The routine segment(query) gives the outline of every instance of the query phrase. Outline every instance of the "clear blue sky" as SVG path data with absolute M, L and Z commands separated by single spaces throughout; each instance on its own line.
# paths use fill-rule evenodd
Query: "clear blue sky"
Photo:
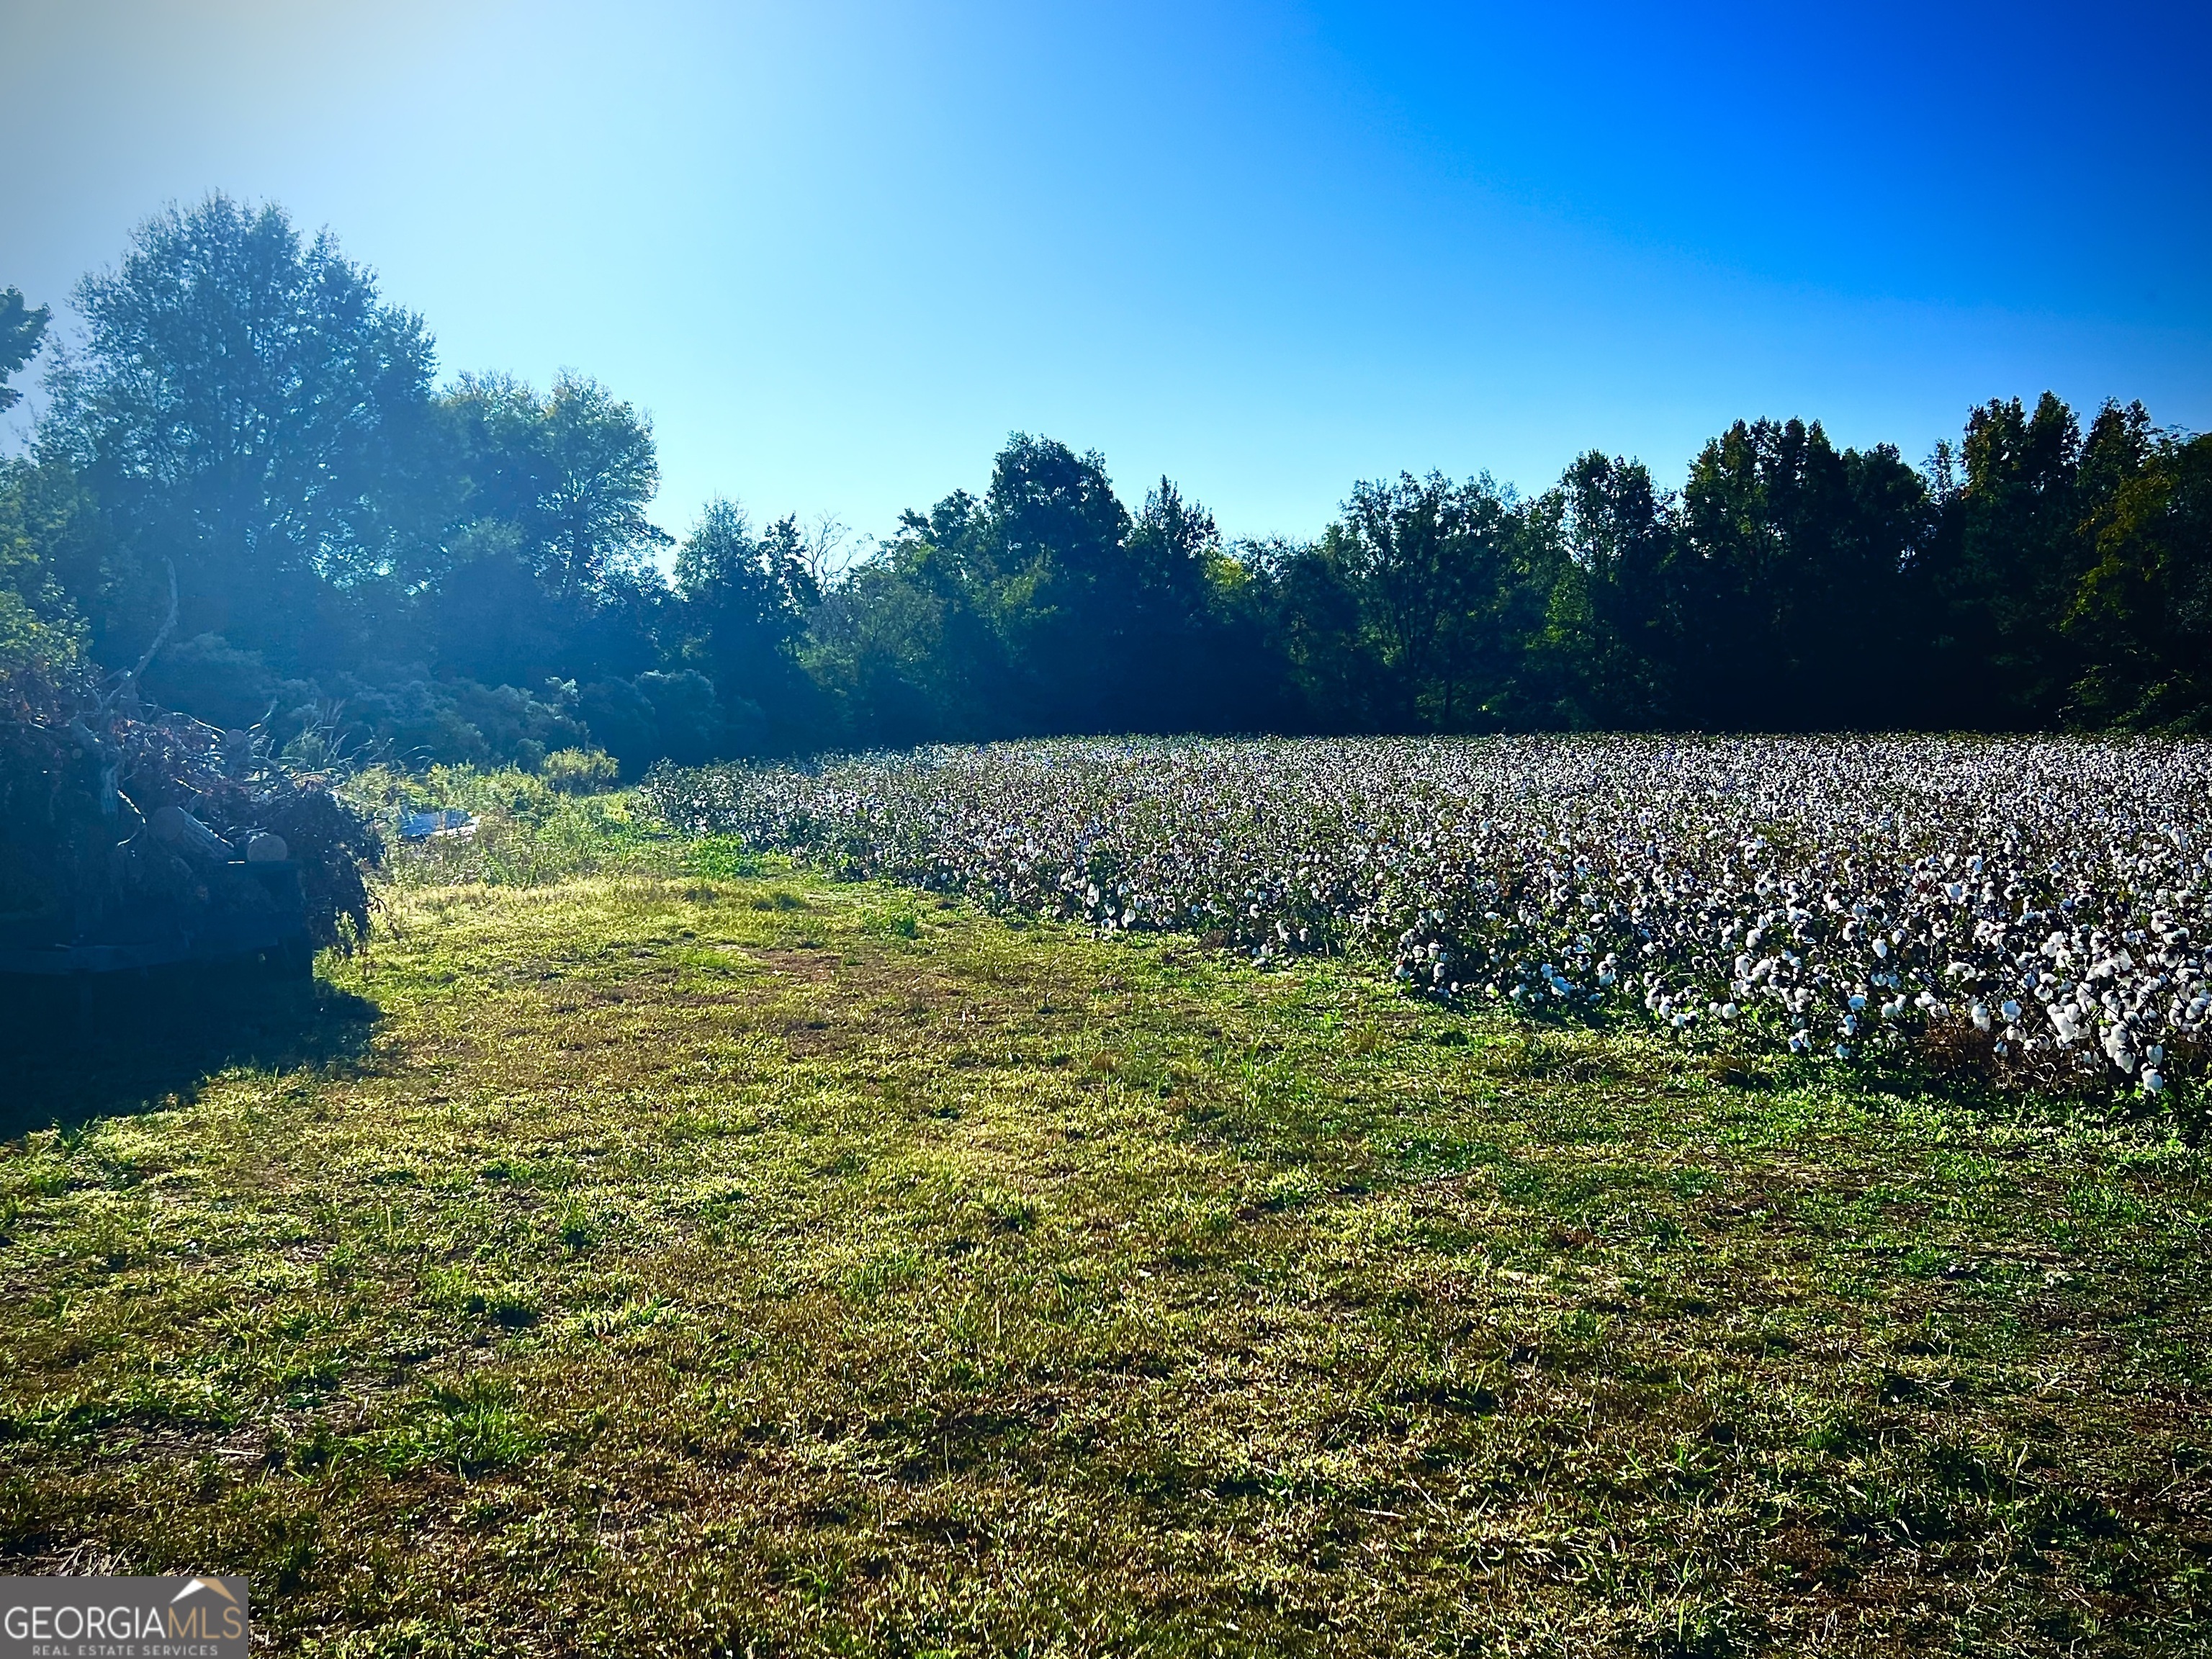
M 305 227 L 325 225 L 437 334 L 442 369 L 587 370 L 652 412 L 662 445 L 662 522 L 679 530 L 710 493 L 734 494 L 757 514 L 833 512 L 865 535 L 985 474 L 994 448 L 1014 428 L 1103 449 L 1125 495 L 1169 471 L 1237 534 L 1314 532 L 1358 477 L 1435 467 L 1542 487 L 1582 448 L 1640 454 L 1672 483 L 1701 440 L 1739 416 L 1817 416 L 1844 442 L 1894 441 L 1916 460 L 1988 396 L 2142 397 L 2160 422 L 2212 427 L 2212 8 L 1759 4 L 1661 8 L 1361 4 L 572 4 L 410 0 L 338 6 L 293 0 L 0 0 L 0 282 L 56 301 L 153 210 L 214 189 L 282 202 Z

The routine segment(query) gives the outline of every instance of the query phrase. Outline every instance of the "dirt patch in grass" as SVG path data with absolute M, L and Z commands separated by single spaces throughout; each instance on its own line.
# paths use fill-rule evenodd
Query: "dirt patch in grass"
M 1537 1031 L 1422 1009 L 1331 963 L 1263 975 L 1179 943 L 1114 945 L 783 874 L 755 881 L 618 876 L 532 890 L 414 888 L 394 895 L 396 934 L 337 975 L 358 1034 L 343 1048 L 218 1054 L 159 1109 L 28 1132 L 0 1154 L 0 1553 L 28 1568 L 68 1559 L 246 1570 L 277 1647 L 299 1652 L 2185 1652 L 2202 1635 L 2212 1560 L 2206 1196 L 2200 1155 L 2128 1129 L 1996 1118 L 1806 1069 L 1743 1080 L 1637 1035 Z

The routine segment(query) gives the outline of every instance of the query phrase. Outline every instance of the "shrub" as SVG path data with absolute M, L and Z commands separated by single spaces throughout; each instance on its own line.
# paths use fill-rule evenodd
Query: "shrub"
M 615 787 L 620 770 L 614 758 L 603 750 L 567 748 L 546 755 L 538 774 L 553 790 L 568 794 L 589 794 Z

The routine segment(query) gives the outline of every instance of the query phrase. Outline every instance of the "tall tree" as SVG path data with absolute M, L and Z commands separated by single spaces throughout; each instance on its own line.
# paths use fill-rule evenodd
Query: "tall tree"
M 1057 441 L 1017 433 L 998 454 L 975 532 L 969 562 L 992 584 L 991 615 L 1006 645 L 1021 722 L 1031 730 L 1105 730 L 1115 726 L 1131 665 L 1123 648 L 1137 595 L 1137 571 L 1125 545 L 1132 524 L 1096 452 L 1079 455 Z
M 2081 469 L 2094 499 L 2081 529 L 2095 560 L 2082 578 L 2063 624 L 2084 666 L 2072 690 L 2069 714 L 2077 724 L 2203 733 L 2212 731 L 2212 437 L 2152 433 L 2139 404 L 2124 410 L 2110 404 L 2094 425 Z
M 1991 401 L 1972 412 L 1957 455 L 1962 477 L 1945 507 L 1925 564 L 1925 585 L 1936 623 L 1931 647 L 1931 687 L 1924 719 L 1979 727 L 2018 728 L 2048 725 L 2056 719 L 2081 665 L 2062 624 L 2092 559 L 2078 532 L 2081 515 L 2075 490 L 2082 437 L 2072 410 L 2047 391 L 2030 412 L 2020 400 Z
M 1553 702 L 1565 725 L 1650 730 L 1673 723 L 1675 690 L 1670 671 L 1682 623 L 1669 580 L 1677 532 L 1673 499 L 1655 486 L 1650 470 L 1640 462 L 1591 451 L 1574 461 L 1559 485 L 1561 533 L 1568 561 L 1547 621 L 1547 646 L 1557 688 Z
M 1339 568 L 1354 592 L 1388 701 L 1384 719 L 1392 729 L 1466 729 L 1495 723 L 1489 704 L 1502 691 L 1518 641 L 1512 590 L 1516 503 L 1484 477 L 1455 485 L 1440 473 L 1356 483 L 1340 520 L 1323 538 L 1324 556 Z
M 1892 448 L 1838 453 L 1818 422 L 1738 422 L 1707 445 L 1693 464 L 1682 497 L 1682 528 L 1674 574 L 1680 590 L 1674 670 L 1679 713 L 1695 726 L 1869 729 L 1897 724 L 1911 709 L 1905 574 L 1923 533 L 1926 487 Z
M 42 468 L 31 459 L 11 458 L 0 461 L 0 672 L 35 663 L 48 664 L 74 654 L 74 620 L 48 553 L 81 523 L 82 496 L 64 468 Z M 28 307 L 21 291 L 12 287 L 0 293 L 0 411 L 14 407 L 22 394 L 6 382 L 31 362 L 40 346 L 52 314 L 49 307 Z
M 676 568 L 682 658 L 705 673 L 720 694 L 725 707 L 751 729 L 732 726 L 732 747 L 781 747 L 803 735 L 799 729 L 814 714 L 796 654 L 810 616 L 823 598 L 807 540 L 792 515 L 778 520 L 757 536 L 738 504 L 720 497 L 709 502 L 678 550 Z
M 345 590 L 391 576 L 443 519 L 428 404 L 433 345 L 419 319 L 380 301 L 371 273 L 345 258 L 327 232 L 305 241 L 276 205 L 249 208 L 220 194 L 146 222 L 118 268 L 86 276 L 75 295 L 89 331 L 85 352 L 50 375 L 52 400 L 40 429 L 41 444 L 67 460 L 98 499 L 118 538 L 105 601 L 93 618 L 100 631 L 145 626 L 130 603 L 134 586 L 143 605 L 164 561 L 178 571 L 185 635 L 212 630 L 295 666 L 342 653 L 351 627 Z
M 588 678 L 611 672 L 626 677 L 655 665 L 658 612 L 666 592 L 652 556 L 672 540 L 646 516 L 659 480 L 650 420 L 588 378 L 564 374 L 545 397 L 512 376 L 464 374 L 438 401 L 462 483 L 454 514 L 463 530 L 448 539 L 429 608 L 439 617 L 440 660 L 454 672 L 531 684 L 548 674 Z
M 635 578 L 658 550 L 673 543 L 647 515 L 660 480 L 650 419 L 590 378 L 564 373 L 542 399 L 527 384 L 505 375 L 462 375 L 439 401 L 454 437 L 466 483 L 458 514 L 465 520 L 492 520 L 514 525 L 523 538 L 524 556 L 550 594 L 561 601 L 586 599 Z

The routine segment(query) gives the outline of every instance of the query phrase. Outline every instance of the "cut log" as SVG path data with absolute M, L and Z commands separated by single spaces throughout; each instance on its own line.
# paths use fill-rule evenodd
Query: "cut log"
M 157 839 L 191 857 L 207 862 L 227 862 L 234 856 L 231 845 L 179 806 L 169 803 L 155 811 L 149 824 Z

